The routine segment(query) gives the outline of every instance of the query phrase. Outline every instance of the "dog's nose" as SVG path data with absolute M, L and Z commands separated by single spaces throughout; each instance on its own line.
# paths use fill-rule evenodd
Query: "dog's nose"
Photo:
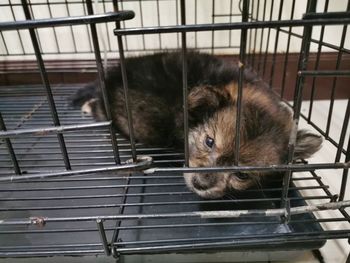
M 207 190 L 209 188 L 208 185 L 203 184 L 200 182 L 199 181 L 197 177 L 193 177 L 192 179 L 192 183 L 193 187 L 197 189 L 198 190 Z
M 198 190 L 206 190 L 213 187 L 216 183 L 217 181 L 217 177 L 211 175 L 205 174 L 201 175 L 198 175 L 193 177 L 192 180 L 192 186 Z

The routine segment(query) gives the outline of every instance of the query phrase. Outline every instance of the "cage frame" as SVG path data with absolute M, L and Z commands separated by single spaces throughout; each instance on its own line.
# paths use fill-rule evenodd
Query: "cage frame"
M 346 70 L 321 71 L 306 69 L 309 48 L 312 41 L 311 32 L 313 26 L 322 25 L 346 25 L 350 23 L 348 12 L 342 12 L 327 14 L 315 14 L 316 0 L 308 0 L 308 13 L 301 20 L 265 21 L 248 21 L 249 15 L 249 0 L 243 1 L 242 22 L 199 25 L 187 25 L 185 17 L 186 9 L 184 0 L 180 0 L 181 25 L 158 27 L 135 28 L 121 29 L 119 22 L 133 17 L 133 12 L 118 11 L 118 1 L 113 0 L 116 13 L 101 15 L 94 15 L 91 0 L 86 0 L 86 6 L 89 15 L 83 17 L 55 19 L 31 20 L 27 0 L 21 0 L 28 21 L 0 23 L 0 31 L 23 29 L 28 29 L 30 33 L 41 75 L 46 90 L 51 112 L 55 127 L 47 127 L 35 129 L 7 130 L 4 121 L 0 114 L 0 138 L 4 139 L 12 161 L 16 175 L 1 177 L 0 181 L 18 181 L 32 179 L 54 177 L 63 177 L 67 178 L 79 174 L 125 170 L 130 171 L 143 171 L 148 174 L 156 173 L 165 173 L 223 171 L 257 171 L 264 170 L 285 171 L 282 200 L 282 207 L 273 211 L 281 213 L 281 222 L 288 222 L 292 210 L 289 203 L 288 194 L 290 178 L 293 171 L 314 171 L 320 169 L 343 169 L 341 188 L 338 196 L 333 195 L 324 187 L 325 193 L 335 205 L 334 208 L 325 207 L 329 209 L 338 209 L 349 223 L 350 217 L 344 208 L 350 206 L 347 200 L 343 202 L 350 163 L 349 142 L 347 150 L 343 149 L 350 108 L 348 103 L 340 142 L 338 146 L 337 158 L 338 162 L 323 164 L 293 164 L 292 161 L 299 118 L 304 117 L 301 113 L 302 92 L 305 76 L 327 76 L 337 77 L 350 75 L 350 71 Z M 268 29 L 294 26 L 304 26 L 301 54 L 299 61 L 296 94 L 293 105 L 293 119 L 295 127 L 292 132 L 290 138 L 288 163 L 284 165 L 277 165 L 250 167 L 238 166 L 238 153 L 240 138 L 236 137 L 236 154 L 235 166 L 229 167 L 191 168 L 188 164 L 189 155 L 188 150 L 187 89 L 186 58 L 187 52 L 186 33 L 191 32 L 225 30 L 241 30 L 241 42 L 239 56 L 241 63 L 239 77 L 238 102 L 236 106 L 240 109 L 242 94 L 244 62 L 247 56 L 246 51 L 247 47 L 248 29 Z M 126 108 L 129 109 L 128 87 L 125 66 L 124 48 L 122 38 L 128 35 L 143 34 L 181 33 L 181 43 L 183 78 L 183 100 L 185 121 L 184 125 L 185 139 L 184 147 L 185 151 L 185 168 L 149 168 L 152 162 L 150 158 L 141 158 L 137 155 L 134 137 L 131 131 L 130 139 L 132 152 L 132 162 L 121 163 L 115 133 L 115 129 L 111 121 L 110 106 L 105 93 L 104 75 L 95 24 L 109 21 L 116 21 L 116 28 L 113 33 L 117 36 L 123 80 Z M 108 121 L 96 124 L 86 125 L 75 125 L 65 126 L 60 124 L 47 75 L 34 29 L 44 27 L 70 25 L 89 24 L 92 38 L 99 79 L 99 84 L 103 94 Z M 80 170 L 71 170 L 69 159 L 64 140 L 65 131 L 75 131 L 92 127 L 108 127 L 115 161 L 116 165 L 109 167 Z M 65 162 L 66 171 L 45 174 L 21 175 L 21 169 L 11 142 L 11 138 L 28 134 L 37 134 L 56 133 L 61 149 L 62 157 Z M 132 216 L 123 216 L 121 206 L 119 215 L 107 215 L 95 217 L 75 217 L 67 218 L 34 217 L 18 220 L 1 220 L 0 225 L 32 225 L 43 226 L 48 222 L 77 221 L 94 221 L 98 230 L 105 255 L 118 255 L 118 253 L 139 253 L 134 249 L 122 248 L 117 241 L 118 233 L 116 229 L 110 243 L 107 241 L 104 222 L 110 220 L 118 221 L 130 219 L 192 216 L 199 217 L 205 217 L 205 213 L 151 214 L 140 214 Z M 309 240 L 341 238 L 350 238 L 350 230 L 340 230 L 338 231 L 325 231 L 321 234 L 306 234 L 302 237 L 298 236 L 297 240 Z M 234 246 L 232 241 L 221 241 L 216 243 L 205 242 L 194 245 L 179 245 L 169 246 L 167 251 L 173 251 L 184 250 L 196 247 L 200 248 L 220 246 Z M 275 242 L 288 239 L 288 234 L 280 237 L 265 237 L 264 242 Z M 246 242 L 242 241 L 238 246 L 261 244 L 261 240 L 248 239 Z M 212 215 L 216 217 L 233 217 L 232 213 L 223 211 Z M 132 115 L 128 110 L 128 128 L 133 132 Z M 150 246 L 141 252 L 151 252 L 164 247 Z M 266 214 L 267 210 L 247 210 L 253 214 Z M 13 252 L 12 256 L 36 256 L 36 252 L 25 254 L 17 254 Z M 57 251 L 44 251 L 39 255 L 54 255 Z M 345 162 L 339 162 L 341 153 L 346 155 Z M 67 251 L 67 254 L 80 254 L 80 251 Z M 236 119 L 240 120 L 240 110 L 238 110 Z M 316 177 L 317 182 L 322 186 L 322 181 Z M 0 251 L 0 256 L 9 255 Z M 241 126 L 238 120 L 236 130 Z M 291 234 L 290 241 L 295 238 Z M 236 211 L 238 214 L 243 211 Z

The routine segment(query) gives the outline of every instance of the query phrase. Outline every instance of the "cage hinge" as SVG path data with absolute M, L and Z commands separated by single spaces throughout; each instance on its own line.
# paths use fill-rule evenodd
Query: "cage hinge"
M 334 194 L 334 196 L 333 194 L 330 200 L 330 202 L 337 202 L 339 197 L 339 195 L 338 194 Z
M 120 259 L 120 254 L 117 249 L 117 247 L 113 244 L 112 243 L 112 247 L 111 249 L 112 255 L 116 260 L 116 262 L 119 262 L 121 258 Z M 120 238 L 116 240 L 118 241 L 116 242 L 121 243 L 122 241 L 122 239 Z
M 283 225 L 284 224 L 288 224 L 291 218 L 291 212 L 290 203 L 290 199 L 288 198 L 286 198 L 284 199 L 285 203 L 285 214 L 281 217 Z
M 108 244 L 108 243 L 104 226 L 103 221 L 103 219 L 97 219 L 96 222 L 100 237 L 106 256 L 109 256 L 111 254 L 111 250 Z

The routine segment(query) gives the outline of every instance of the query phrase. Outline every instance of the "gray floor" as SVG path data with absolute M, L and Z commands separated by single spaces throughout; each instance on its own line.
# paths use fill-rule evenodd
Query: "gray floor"
M 73 195 L 83 196 L 89 194 L 96 195 L 107 194 L 112 195 L 118 193 L 115 189 L 107 188 L 111 183 L 107 181 L 101 184 L 100 178 L 95 175 L 94 181 L 71 182 L 67 185 L 58 186 L 58 183 L 43 182 L 25 183 L 25 187 L 40 188 L 48 187 L 52 189 L 45 192 L 33 191 L 23 194 L 23 184 L 16 185 L 13 191 L 9 191 L 13 185 L 4 183 L 1 187 L 5 195 L 1 196 L 8 200 L 14 197 L 15 201 L 7 201 L 2 205 L 3 209 L 2 215 L 12 218 L 34 216 L 40 214 L 52 216 L 93 215 L 116 213 L 119 201 L 114 198 L 97 198 L 60 201 L 61 199 L 49 201 L 39 199 L 43 197 L 58 197 L 67 195 L 60 187 L 82 187 L 84 188 L 68 192 Z M 121 259 L 125 262 L 185 262 L 267 262 L 271 260 L 277 262 L 284 260 L 291 262 L 317 262 L 309 252 L 303 253 L 299 252 L 259 253 L 241 253 L 191 254 L 177 255 L 179 254 L 143 256 L 127 256 Z M 82 158 L 77 154 L 73 155 L 73 168 L 104 166 L 114 162 L 110 150 L 106 156 L 105 147 L 109 144 L 108 137 L 101 136 L 101 132 L 83 134 L 70 134 L 67 138 L 69 150 L 82 152 L 84 158 L 90 149 L 101 150 L 98 154 L 90 155 L 90 159 Z M 26 140 L 14 140 L 15 151 L 24 151 L 21 155 L 21 163 L 31 172 L 35 172 L 43 167 L 60 170 L 63 164 L 59 159 L 60 155 L 58 148 L 46 153 L 41 152 L 56 138 L 49 135 L 47 140 L 38 140 L 29 145 Z M 52 239 L 52 235 L 46 234 L 46 240 L 34 238 L 35 234 L 25 231 L 39 231 L 35 228 L 29 229 L 16 229 L 20 234 L 0 239 L 1 245 L 17 245 L 27 241 L 29 245 L 52 243 L 53 244 L 65 242 L 68 236 L 56 236 L 57 240 Z M 37 259 L 1 259 L 0 262 L 90 262 L 114 262 L 113 258 L 100 257 L 86 257 L 82 258 L 70 257 L 43 258 Z M 195 202 L 206 203 L 195 196 L 189 194 L 185 187 L 181 176 L 174 181 L 178 184 L 175 192 L 187 191 L 186 195 L 169 195 L 168 197 L 160 196 L 155 199 L 144 199 L 142 202 L 147 203 L 165 201 L 179 204 L 179 202 Z M 6 115 L 12 109 L 8 106 L 15 105 L 18 110 L 19 99 L 15 97 L 13 101 L 8 100 L 8 105 L 0 104 L 5 115 L 5 119 L 10 128 L 16 127 L 24 113 L 31 109 L 33 105 L 25 104 L 17 115 Z M 322 249 L 322 253 L 328 257 L 327 263 L 342 263 L 346 251 L 340 245 L 331 241 Z M 76 122 L 87 123 L 90 119 L 82 119 L 79 112 L 67 113 L 64 96 L 58 98 L 62 124 Z M 24 121 L 21 127 L 35 127 L 43 125 L 42 121 L 49 122 L 50 118 L 43 114 L 47 114 L 47 105 L 41 105 L 29 121 Z M 95 225 L 53 225 L 49 224 L 44 229 L 49 230 L 67 230 L 78 228 L 94 228 L 94 236 L 100 250 L 99 238 Z M 168 238 L 184 237 L 188 234 L 185 230 L 171 232 L 161 231 L 151 233 L 151 238 L 160 240 L 163 234 Z M 173 207 L 168 207 L 158 211 L 157 204 L 140 209 L 144 212 L 148 211 L 152 213 L 173 211 Z M 69 239 L 70 242 L 92 241 L 87 237 L 72 233 Z M 169 180 L 164 178 L 164 184 L 148 191 L 169 193 L 167 189 Z M 6 174 L 12 165 L 10 160 L 0 160 L 4 164 L 0 170 L 1 173 Z M 179 211 L 194 211 L 200 208 L 194 207 L 177 205 L 175 208 Z M 91 146 L 91 138 L 102 139 L 98 147 Z M 341 116 L 346 100 L 342 103 L 337 104 L 340 108 L 334 111 Z M 334 260 L 334 244 L 338 245 L 339 249 L 338 258 Z M 324 103 L 315 104 L 315 109 L 319 108 L 321 113 L 325 107 Z M 36 200 L 25 203 L 17 198 L 23 197 Z M 92 186 L 105 187 L 102 192 L 95 191 Z M 199 236 L 207 233 L 201 229 L 193 233 Z M 141 202 L 139 199 L 129 199 L 129 204 Z M 86 145 L 76 144 L 77 139 L 86 141 Z M 89 209 L 75 209 L 81 205 L 89 206 Z M 123 158 L 128 159 L 130 153 L 125 150 Z M 215 228 L 210 228 L 212 236 L 219 229 Z M 321 162 L 325 162 L 327 155 L 323 153 Z M 133 213 L 141 211 L 130 208 L 128 212 Z M 332 151 L 325 147 L 324 151 L 331 155 Z M 171 154 L 170 158 L 175 159 L 181 157 Z M 135 193 L 139 193 L 140 189 L 136 187 Z M 152 151 L 147 154 L 154 154 L 158 152 Z M 141 182 L 134 181 L 135 186 Z M 220 235 L 228 234 L 219 231 Z M 39 96 L 34 98 L 36 100 L 42 98 Z M 138 240 L 139 236 L 130 240 Z M 33 161 L 34 154 L 38 157 Z M 112 228 L 114 223 L 107 226 Z M 185 222 L 176 222 L 180 225 Z M 325 119 L 321 114 L 320 119 Z M 338 123 L 332 123 L 337 127 Z M 192 220 L 185 223 L 193 223 Z M 5 152 L 6 148 L 0 149 Z M 56 96 L 63 96 L 61 93 Z M 41 207 L 38 211 L 37 206 Z M 170 224 L 166 221 L 162 222 Z
M 241 263 L 248 262 L 252 263 L 263 262 L 267 263 L 272 261 L 262 259 L 269 256 L 266 253 L 262 254 L 254 252 L 246 252 L 244 253 L 235 254 L 229 253 L 206 254 L 186 255 L 178 255 L 172 254 L 168 255 L 132 256 L 123 257 L 117 262 L 126 263 L 165 263 L 163 262 L 172 263 L 222 263 L 237 262 Z M 116 262 L 116 260 L 110 257 L 97 256 L 99 257 L 86 257 L 78 258 L 66 257 L 44 258 L 18 259 L 0 259 L 0 263 L 59 263 L 63 262 L 72 263 L 109 263 Z M 278 255 L 274 252 L 274 263 L 286 262 L 295 263 L 319 263 L 319 261 L 315 259 L 311 252 L 301 252 L 297 255 L 292 256 L 289 252 L 280 252 Z

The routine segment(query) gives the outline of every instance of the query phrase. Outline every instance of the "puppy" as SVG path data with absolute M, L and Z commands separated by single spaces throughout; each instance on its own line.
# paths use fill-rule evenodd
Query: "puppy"
M 189 51 L 187 58 L 188 73 L 189 141 L 189 167 L 233 166 L 234 162 L 236 129 L 236 112 L 238 81 L 238 65 L 208 54 Z M 135 139 L 147 145 L 179 148 L 183 148 L 184 135 L 183 131 L 182 60 L 180 52 L 167 52 L 125 59 L 125 63 L 128 82 Z M 245 69 L 241 113 L 239 160 L 240 166 L 282 164 L 286 162 L 289 137 L 292 127 L 292 113 L 253 71 Z M 275 174 L 260 172 L 243 173 L 221 172 L 209 173 L 185 173 L 184 177 L 188 188 L 203 198 L 219 198 L 233 190 L 242 190 L 262 184 Z M 123 135 L 129 136 L 120 65 L 108 71 L 106 81 L 106 88 L 114 124 Z M 71 105 L 85 109 L 98 121 L 105 120 L 106 116 L 102 97 L 96 82 L 78 91 L 71 99 Z M 306 159 L 320 149 L 322 141 L 321 137 L 301 129 L 297 135 L 297 141 L 295 149 L 295 159 Z

